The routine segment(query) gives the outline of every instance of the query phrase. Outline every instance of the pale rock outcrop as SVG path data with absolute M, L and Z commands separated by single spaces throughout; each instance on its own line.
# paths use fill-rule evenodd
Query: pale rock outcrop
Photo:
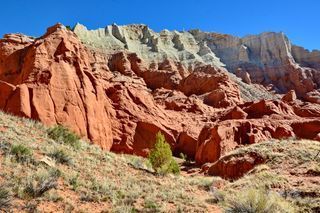
M 192 35 L 188 32 L 183 32 L 163 30 L 159 33 L 156 33 L 145 25 L 131 25 L 119 26 L 115 24 L 107 26 L 105 29 L 89 30 L 84 26 L 78 23 L 73 30 L 79 36 L 82 41 L 91 46 L 99 49 L 119 51 L 127 50 L 135 53 L 146 62 L 155 62 L 159 63 L 166 60 L 178 61 L 188 68 L 194 68 L 198 62 L 199 63 L 209 64 L 213 66 L 221 67 L 224 65 L 220 61 L 205 43 L 198 45 L 198 43 Z
M 314 68 L 315 69 L 320 70 L 320 51 L 316 50 L 311 51 L 307 50 L 302 47 L 296 46 L 297 45 L 292 45 L 292 54 L 296 62 L 300 64 L 301 66 L 306 67 Z
M 295 90 L 298 96 L 302 98 L 307 98 L 306 94 L 315 90 L 320 86 L 319 82 L 320 78 L 319 63 L 319 51 L 314 51 L 310 52 L 299 47 L 292 45 L 286 36 L 282 33 L 263 33 L 259 35 L 249 36 L 241 38 L 229 35 L 213 33 L 206 33 L 198 31 L 191 31 L 195 38 L 200 42 L 206 41 L 207 45 L 226 66 L 229 71 L 234 73 L 247 83 L 258 83 L 266 86 L 272 84 L 275 91 L 285 93 L 291 90 Z M 241 71 L 238 70 L 240 67 Z

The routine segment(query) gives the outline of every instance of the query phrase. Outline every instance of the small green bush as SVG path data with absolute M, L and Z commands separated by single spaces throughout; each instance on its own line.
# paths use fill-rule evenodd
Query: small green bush
M 32 157 L 32 150 L 28 147 L 22 144 L 16 144 L 18 145 L 13 145 L 11 148 L 10 154 L 16 157 L 14 158 L 19 162 L 27 162 L 31 161 Z
M 50 155 L 47 155 L 52 158 L 58 163 L 62 164 L 71 165 L 72 163 L 72 158 L 70 157 L 69 156 L 63 149 L 56 149 L 52 152 L 48 154 Z
M 76 149 L 78 149 L 81 147 L 80 138 L 80 137 L 75 134 L 65 127 L 61 126 L 62 125 L 58 125 L 49 129 L 48 129 L 47 133 L 49 137 L 50 138 L 56 141 L 56 142 L 69 145 Z
M 4 211 L 10 207 L 11 198 L 9 190 L 5 189 L 7 188 L 3 186 L 0 186 L 0 210 L 3 210 Z
M 179 165 L 177 163 L 173 158 L 172 156 L 172 152 L 170 146 L 165 140 L 165 139 L 164 135 L 159 132 L 158 132 L 156 136 L 156 139 L 155 146 L 151 151 L 148 158 L 154 170 L 159 174 L 165 174 L 169 173 L 178 174 L 180 171 Z
M 263 190 L 253 189 L 241 192 L 226 199 L 226 212 L 229 213 L 276 213 L 280 212 L 285 213 L 291 213 L 295 212 L 294 206 L 288 202 L 277 194 Z

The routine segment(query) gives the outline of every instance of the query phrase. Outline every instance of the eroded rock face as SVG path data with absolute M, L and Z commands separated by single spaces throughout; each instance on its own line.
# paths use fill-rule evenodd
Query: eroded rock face
M 19 115 L 39 120 L 48 125 L 61 124 L 68 126 L 81 135 L 87 137 L 95 143 L 99 144 L 103 148 L 110 149 L 113 140 L 111 131 L 110 112 L 113 110 L 109 102 L 105 97 L 104 91 L 100 81 L 91 71 L 90 62 L 92 56 L 87 53 L 78 39 L 73 33 L 67 30 L 60 24 L 48 29 L 47 33 L 42 37 L 35 40 L 28 39 L 22 36 L 8 36 L 0 41 L 1 51 L 1 57 L 0 74 L 2 82 L 2 87 L 5 87 L 1 107 L 4 110 Z
M 320 107 L 318 103 L 317 56 L 306 56 L 305 52 L 291 49 L 291 44 L 283 34 L 264 34 L 241 39 L 227 35 L 204 33 L 198 31 L 182 32 L 163 31 L 157 34 L 144 25 L 110 26 L 103 30 L 89 31 L 83 26 L 77 25 L 74 32 L 67 30 L 64 26 L 57 24 L 47 30 L 46 34 L 39 38 L 33 38 L 18 34 L 6 35 L 0 42 L 0 109 L 21 116 L 39 120 L 48 125 L 63 124 L 107 150 L 146 156 L 154 145 L 156 132 L 162 132 L 176 155 L 183 153 L 190 159 L 195 159 L 199 165 L 209 162 L 215 162 L 228 152 L 245 145 L 275 138 L 298 137 L 319 140 L 320 126 Z M 283 92 L 289 89 L 295 89 L 281 99 L 267 91 L 271 88 Z M 252 166 L 250 155 L 241 167 L 240 175 Z M 220 163 L 218 167 L 224 173 L 237 173 L 227 169 Z M 228 73 L 226 67 L 231 71 L 238 70 L 237 74 L 241 79 Z M 296 96 L 303 97 L 311 102 L 302 102 Z M 312 61 L 310 67 L 306 68 L 308 61 Z M 270 88 L 262 85 L 273 84 Z
M 211 33 L 206 33 L 199 31 L 191 31 L 197 41 L 201 42 L 206 41 L 207 45 L 210 49 L 226 66 L 228 70 L 234 73 L 244 81 L 249 84 L 254 83 L 262 84 L 266 86 L 273 85 L 273 89 L 278 92 L 286 93 L 290 90 L 294 90 L 300 98 L 307 98 L 306 94 L 319 88 L 319 80 L 320 67 L 319 69 L 320 56 L 319 51 L 314 51 L 310 52 L 300 47 L 292 45 L 286 36 L 282 33 L 263 33 L 259 35 L 249 36 L 242 38 L 235 37 L 230 35 Z
M 195 157 L 196 161 L 199 165 L 209 162 L 215 162 L 227 153 L 235 149 L 240 146 L 247 145 L 269 140 L 273 138 L 278 139 L 284 139 L 294 137 L 315 140 L 319 140 L 318 135 L 320 131 L 320 119 L 319 114 L 320 106 L 311 104 L 307 105 L 299 102 L 290 102 L 290 105 L 279 100 L 275 101 L 269 100 L 263 100 L 255 103 L 246 103 L 232 109 L 218 115 L 213 119 L 214 123 L 208 126 L 204 127 L 199 136 L 197 149 Z
M 112 25 L 105 28 L 91 31 L 87 30 L 85 26 L 78 24 L 75 28 L 75 32 L 83 42 L 92 47 L 108 51 L 112 50 L 119 51 L 128 51 L 136 53 L 144 61 L 159 67 L 158 70 L 162 67 L 163 72 L 147 73 L 149 79 L 159 79 L 160 83 L 164 77 L 167 79 L 165 88 L 177 86 L 179 81 L 188 75 L 190 70 L 197 68 L 200 64 L 205 65 L 209 65 L 215 69 L 226 70 L 236 74 L 246 84 L 258 83 L 269 87 L 276 92 L 285 93 L 294 89 L 298 97 L 317 103 L 320 99 L 319 93 L 315 93 L 311 96 L 305 94 L 315 91 L 320 88 L 320 56 L 319 51 L 314 51 L 310 52 L 302 48 L 291 44 L 288 38 L 282 33 L 278 33 L 268 32 L 257 35 L 248 36 L 241 38 L 230 35 L 223 34 L 202 32 L 199 30 L 192 30 L 185 32 L 169 31 L 165 30 L 159 33 L 153 31 L 145 25 L 132 25 L 122 26 Z M 177 58 L 180 64 L 177 68 L 169 69 L 176 65 Z M 179 74 L 172 72 L 172 70 L 179 70 Z M 258 89 L 253 84 L 251 87 Z M 160 66 L 161 63 L 167 66 Z
M 237 85 L 231 81 L 225 71 L 213 66 L 199 64 L 188 69 L 179 61 L 173 61 L 168 59 L 158 62 L 143 61 L 137 54 L 124 51 L 117 51 L 101 52 L 85 47 L 73 32 L 58 24 L 48 29 L 46 35 L 35 39 L 20 35 L 8 35 L 0 41 L 0 53 L 1 57 L 0 68 L 0 108 L 14 114 L 39 120 L 48 125 L 61 124 L 67 126 L 80 135 L 86 137 L 106 150 L 136 154 L 146 156 L 153 145 L 156 133 L 161 130 L 174 150 L 177 144 L 186 143 L 192 146 L 184 151 L 194 158 L 197 137 L 204 123 L 208 121 L 208 115 L 213 113 L 215 109 L 204 103 L 204 97 L 213 92 L 220 90 L 223 97 L 219 99 L 212 99 L 210 105 L 217 107 L 231 106 L 242 102 Z M 121 39 L 121 33 L 115 26 L 111 31 L 117 39 Z M 188 81 L 192 75 L 193 83 Z
M 207 173 L 209 175 L 215 176 L 219 176 L 226 179 L 234 180 L 240 178 L 255 167 L 256 166 L 265 162 L 267 160 L 263 158 L 263 157 L 256 153 L 251 152 L 253 153 L 245 153 L 241 155 L 235 156 L 236 155 L 230 156 L 226 156 L 219 160 L 208 168 Z

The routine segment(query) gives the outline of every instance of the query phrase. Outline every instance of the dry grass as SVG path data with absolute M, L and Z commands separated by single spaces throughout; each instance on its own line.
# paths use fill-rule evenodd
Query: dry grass
M 39 123 L 30 120 L 14 117 L 0 112 L 0 165 L 1 169 L 0 178 L 1 183 L 5 185 L 10 195 L 11 210 L 18 212 L 69 212 L 73 211 L 82 212 L 207 212 L 212 210 L 215 206 L 205 201 L 211 197 L 208 189 L 214 178 L 200 177 L 186 177 L 179 175 L 158 176 L 154 174 L 147 161 L 139 157 L 124 155 L 118 155 L 108 152 L 104 152 L 99 148 L 80 140 L 80 145 L 75 148 L 72 144 L 55 141 L 48 136 L 47 129 Z M 11 148 L 16 145 L 20 145 L 32 151 L 32 161 L 21 162 L 16 160 L 16 156 L 10 153 Z M 5 196 L 2 200 L 6 202 Z
M 227 183 L 223 190 L 225 197 L 221 200 L 220 198 L 220 204 L 225 207 L 227 207 L 226 200 L 231 199 L 233 195 L 238 195 L 242 192 L 252 189 L 261 189 L 278 195 L 284 198 L 294 206 L 295 208 L 294 212 L 320 212 L 320 178 L 319 173 L 320 157 L 315 158 L 320 149 L 320 143 L 316 141 L 289 139 L 291 140 L 275 140 L 243 147 L 232 152 L 228 155 L 236 155 L 240 153 L 255 152 L 267 159 L 266 163 L 258 166 L 242 178 L 233 182 Z

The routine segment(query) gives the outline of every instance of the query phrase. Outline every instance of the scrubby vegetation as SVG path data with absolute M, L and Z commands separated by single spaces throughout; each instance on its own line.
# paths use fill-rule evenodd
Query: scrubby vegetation
M 71 146 L 76 149 L 79 149 L 81 145 L 80 146 L 79 138 L 80 140 L 79 136 L 78 136 L 67 128 L 60 125 L 58 125 L 54 127 L 47 130 L 49 138 L 50 138 L 56 141 L 56 142 L 66 144 Z
M 315 141 L 289 139 L 280 141 L 273 140 L 240 148 L 228 154 L 235 156 L 241 153 L 257 153 L 267 159 L 266 163 L 258 166 L 242 178 L 232 182 L 225 182 L 226 186 L 222 189 L 212 189 L 213 201 L 219 204 L 223 208 L 230 212 L 254 212 L 256 211 L 240 211 L 240 209 L 251 208 L 255 205 L 262 206 L 274 206 L 279 204 L 278 209 L 282 206 L 287 210 L 270 210 L 266 212 L 320 212 L 320 179 L 317 165 L 320 165 L 320 158 L 314 158 L 320 150 L 320 146 L 319 142 Z M 259 202 L 253 198 L 259 197 L 263 198 Z M 263 204 L 266 199 L 275 203 L 267 203 Z M 265 212 L 261 210 L 256 212 Z
M 241 192 L 228 197 L 226 205 L 226 212 L 229 213 L 268 213 L 274 213 L 278 212 L 285 213 L 294 213 L 295 211 L 294 207 L 287 201 L 280 196 L 275 193 L 261 189 L 260 190 L 256 189 L 249 189 L 251 190 Z
M 24 145 L 22 144 L 13 144 L 11 148 L 10 154 L 14 155 L 15 159 L 19 162 L 27 162 L 31 160 L 32 156 L 32 150 Z
M 34 121 L 7 115 L 0 111 L 0 184 L 0 209 L 9 210 L 16 212 L 43 212 L 47 211 L 56 212 L 160 212 L 209 212 L 218 207 L 205 201 L 211 197 L 208 187 L 213 178 L 200 176 L 188 177 L 181 175 L 171 175 L 163 176 L 155 175 L 149 160 L 140 157 L 127 155 L 119 155 L 103 151 L 98 147 L 80 139 L 64 127 L 56 127 L 48 129 L 39 123 Z M 16 155 L 11 153 L 11 148 L 18 145 L 31 151 L 33 160 L 29 163 L 16 160 Z M 23 153 L 28 153 L 19 148 L 18 157 Z
M 69 25 L 67 25 L 66 28 L 67 29 L 71 31 L 75 30 L 74 29 L 74 27 L 72 27 Z
M 178 175 L 155 175 L 155 172 L 160 174 L 175 173 L 179 170 L 178 164 L 170 165 L 174 161 L 170 148 L 163 135 L 159 133 L 156 138 L 156 144 L 148 159 L 127 155 L 119 155 L 103 151 L 99 148 L 84 141 L 64 127 L 59 126 L 48 129 L 39 123 L 34 121 L 15 117 L 0 112 L 0 211 L 29 212 L 40 212 L 49 209 L 53 212 L 59 211 L 72 212 L 199 212 L 213 212 L 220 208 L 228 212 L 320 212 L 320 181 L 319 174 L 320 156 L 316 156 L 320 149 L 319 142 L 303 140 L 295 140 L 271 141 L 240 148 L 228 154 L 235 155 L 240 153 L 255 152 L 267 159 L 265 164 L 257 166 L 243 178 L 230 182 L 217 177 L 207 177 L 199 175 L 188 175 L 183 171 Z
M 154 170 L 159 174 L 166 174 L 170 173 L 177 174 L 181 171 L 180 170 L 179 166 L 172 156 L 172 152 L 170 146 L 165 140 L 165 136 L 159 132 L 156 136 L 156 140 L 154 148 L 151 151 L 148 158 Z
M 48 154 L 48 156 L 52 158 L 58 163 L 70 165 L 72 162 L 72 160 L 67 152 L 63 149 L 55 149 L 55 150 Z
M 9 208 L 10 206 L 11 198 L 9 190 L 4 186 L 0 186 L 0 210 L 5 210 Z
M 60 174 L 59 170 L 52 170 L 46 171 L 46 170 L 39 173 L 39 172 L 27 178 L 27 180 L 24 187 L 23 188 L 23 193 L 22 197 L 26 196 L 29 197 L 34 198 L 42 196 L 44 193 L 52 189 L 57 187 L 57 181 Z

